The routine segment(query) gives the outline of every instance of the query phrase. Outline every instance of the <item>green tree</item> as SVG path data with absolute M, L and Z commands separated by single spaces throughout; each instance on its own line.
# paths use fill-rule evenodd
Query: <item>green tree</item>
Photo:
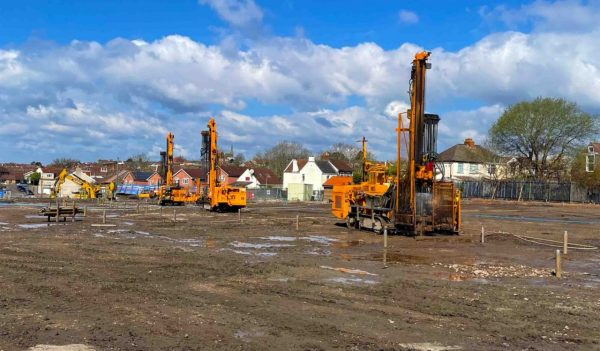
M 33 185 L 38 185 L 39 183 L 40 178 L 41 174 L 37 172 L 33 172 L 29 177 L 29 183 Z
M 124 162 L 125 164 L 125 168 L 131 170 L 148 171 L 152 171 L 151 162 L 146 154 L 140 153 L 141 154 L 134 155 L 130 157 Z
M 576 104 L 559 98 L 538 98 L 530 102 L 523 102 L 509 106 L 489 130 L 489 141 L 494 150 L 503 155 L 526 159 L 524 170 L 530 178 L 541 179 L 555 178 L 566 172 L 566 161 L 572 154 L 574 149 L 584 144 L 592 137 L 598 133 L 597 121 L 593 116 L 580 110 Z

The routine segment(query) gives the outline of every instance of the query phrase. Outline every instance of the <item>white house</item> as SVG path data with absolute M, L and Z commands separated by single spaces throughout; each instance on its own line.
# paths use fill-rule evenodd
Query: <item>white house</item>
M 246 188 L 251 189 L 261 188 L 268 187 L 281 187 L 282 181 L 274 172 L 269 169 L 260 167 L 253 168 L 246 168 L 237 181 L 240 182 L 248 182 Z
M 443 165 L 443 177 L 448 180 L 471 179 L 482 179 L 503 178 L 506 172 L 506 163 L 501 161 L 501 158 L 485 148 L 477 144 L 470 138 L 466 138 L 463 144 L 457 144 L 442 152 L 438 156 L 437 160 L 439 164 Z M 442 178 L 442 173 L 438 171 L 438 179 Z
M 322 193 L 324 189 L 323 184 L 329 179 L 334 176 L 352 174 L 352 168 L 343 161 L 337 161 L 333 162 L 328 160 L 316 160 L 313 156 L 306 159 L 302 159 L 298 160 L 294 159 L 288 164 L 284 171 L 283 178 L 283 188 L 288 189 L 290 184 L 299 184 L 312 186 L 313 197 Z

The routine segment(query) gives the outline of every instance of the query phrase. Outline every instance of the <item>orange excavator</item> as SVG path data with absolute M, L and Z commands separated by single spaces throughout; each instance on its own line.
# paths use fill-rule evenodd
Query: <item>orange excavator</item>
M 166 151 L 160 153 L 161 155 L 161 162 L 162 176 L 164 183 L 159 189 L 158 195 L 159 205 L 163 206 L 168 205 L 183 205 L 186 203 L 195 203 L 200 197 L 200 184 L 198 178 L 196 182 L 196 192 L 191 192 L 186 188 L 174 182 L 173 175 L 173 164 L 174 136 L 170 131 L 166 137 Z
M 410 122 L 408 128 L 403 127 L 401 114 L 398 115 L 396 177 L 384 194 L 371 194 L 364 192 L 360 201 L 345 200 L 344 193 L 336 194 L 334 187 L 333 215 L 341 219 L 345 219 L 348 226 L 357 229 L 364 228 L 379 232 L 385 229 L 396 232 L 414 235 L 436 232 L 459 233 L 461 221 L 460 194 L 451 181 L 436 179 L 437 170 L 443 167 L 436 162 L 437 126 L 440 119 L 438 115 L 425 113 L 425 84 L 426 70 L 432 66 L 428 61 L 430 52 L 418 52 L 413 60 L 409 87 L 411 107 L 407 112 Z M 407 146 L 408 162 L 408 170 L 401 175 L 401 156 L 403 144 Z
M 202 141 L 202 147 L 201 154 L 203 163 L 208 172 L 208 178 L 198 203 L 202 204 L 206 209 L 214 211 L 231 211 L 246 207 L 246 188 L 235 187 L 220 183 L 217 178 L 218 157 L 217 140 L 217 128 L 215 120 L 211 118 L 208 123 L 208 130 L 201 131 Z

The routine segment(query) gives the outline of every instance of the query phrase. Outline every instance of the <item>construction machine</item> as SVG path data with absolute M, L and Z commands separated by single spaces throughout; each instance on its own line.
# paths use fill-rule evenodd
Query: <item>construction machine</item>
M 208 130 L 201 131 L 202 143 L 201 155 L 203 164 L 208 171 L 208 177 L 201 197 L 198 202 L 203 205 L 206 209 L 214 211 L 231 211 L 246 207 L 246 189 L 241 187 L 235 187 L 220 183 L 217 178 L 218 157 L 217 140 L 217 127 L 214 118 L 211 118 L 208 123 Z
M 174 136 L 170 131 L 166 137 L 166 151 L 160 152 L 161 158 L 161 167 L 162 173 L 161 175 L 165 183 L 159 187 L 158 194 L 158 201 L 160 206 L 171 205 L 183 205 L 187 202 L 192 203 L 196 203 L 200 196 L 197 190 L 196 193 L 190 193 L 187 188 L 181 186 L 173 180 L 173 166 Z M 196 184 L 198 189 L 200 188 L 199 184 Z
M 392 183 L 387 174 L 387 166 L 384 164 L 371 162 L 367 158 L 367 141 L 364 136 L 362 139 L 362 180 L 360 184 L 342 185 L 337 185 L 332 188 L 332 213 L 335 217 L 349 221 L 349 226 L 353 226 L 354 217 L 348 217 L 352 205 L 365 206 L 367 197 L 372 196 L 380 196 L 387 192 Z
M 408 129 L 403 126 L 402 113 L 398 114 L 396 175 L 395 180 L 383 194 L 371 194 L 365 193 L 361 201 L 350 201 L 345 219 L 349 227 L 370 229 L 380 233 L 385 228 L 392 231 L 414 235 L 436 232 L 458 233 L 460 228 L 460 193 L 451 181 L 436 178 L 436 174 L 444 174 L 441 164 L 436 163 L 437 127 L 440 119 L 438 115 L 425 113 L 425 84 L 426 70 L 432 66 L 428 61 L 430 52 L 418 52 L 413 60 L 409 88 L 411 106 L 407 113 L 409 124 Z M 338 217 L 345 214 L 343 194 L 335 195 L 334 189 L 334 196 L 340 196 L 340 200 L 334 198 L 333 207 L 339 204 Z M 401 172 L 402 144 L 406 146 L 408 159 L 406 172 Z
M 115 184 L 112 182 L 104 186 L 96 184 L 93 184 L 81 178 L 75 174 L 69 174 L 68 170 L 65 167 L 59 174 L 55 182 L 50 195 L 51 198 L 55 198 L 60 195 L 61 189 L 66 180 L 68 180 L 80 186 L 80 190 L 78 193 L 69 195 L 69 197 L 73 197 L 83 199 L 94 199 L 99 197 L 103 197 L 110 200 L 114 200 Z

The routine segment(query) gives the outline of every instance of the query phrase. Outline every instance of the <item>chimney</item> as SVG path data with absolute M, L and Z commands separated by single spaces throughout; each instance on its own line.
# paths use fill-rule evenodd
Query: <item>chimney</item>
M 475 145 L 475 143 L 473 139 L 471 138 L 466 138 L 464 141 L 464 145 L 466 145 L 470 147 L 474 147 Z
M 292 172 L 297 172 L 299 171 L 298 164 L 297 160 L 295 159 L 293 159 L 292 162 Z

